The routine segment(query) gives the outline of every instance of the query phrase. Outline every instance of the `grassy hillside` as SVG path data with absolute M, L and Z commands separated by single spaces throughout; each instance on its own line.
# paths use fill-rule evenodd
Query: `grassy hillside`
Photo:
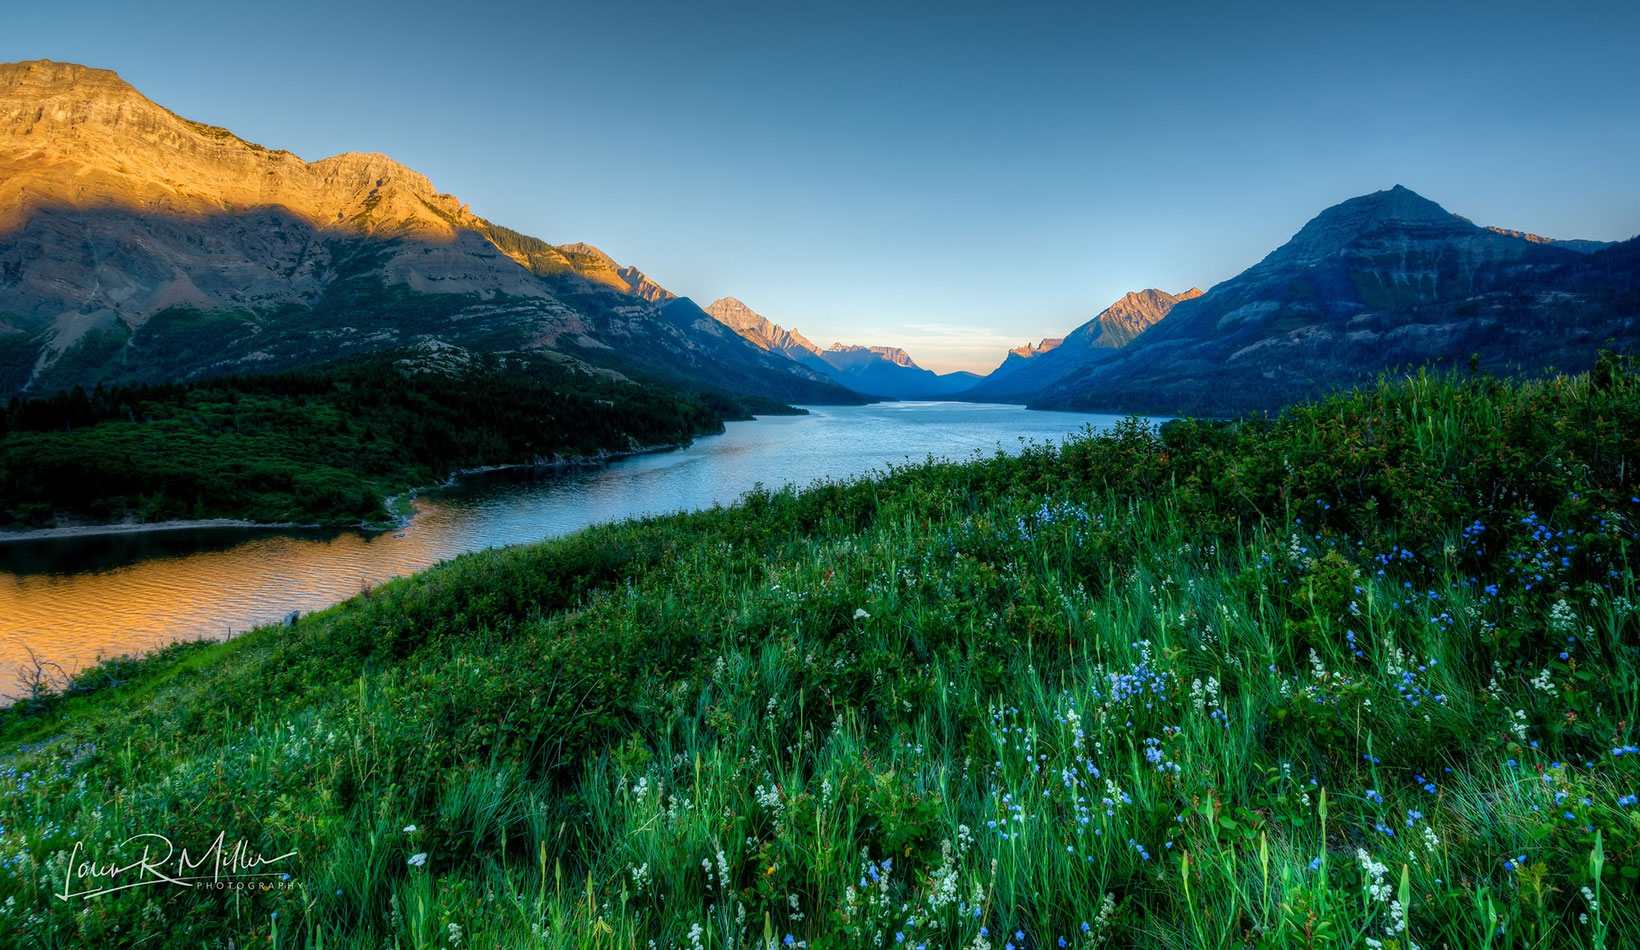
M 266 522 L 346 522 L 386 520 L 383 497 L 443 480 L 456 469 L 560 456 L 586 456 L 644 446 L 688 442 L 694 435 L 722 431 L 723 418 L 747 418 L 748 410 L 793 412 L 789 407 L 752 397 L 661 390 L 578 371 L 541 358 L 505 358 L 446 348 L 361 356 L 300 372 L 225 378 L 187 384 L 80 389 L 48 399 L 15 400 L 0 417 L 0 523 L 39 527 L 60 515 L 89 520 L 237 517 Z
M 91 670 L 68 695 L 22 702 L 1 717 L 0 943 L 20 946 L 673 947 L 1621 947 L 1640 941 L 1640 769 L 1634 724 L 1640 709 L 1640 617 L 1632 563 L 1640 506 L 1640 378 L 1609 361 L 1590 376 L 1512 385 L 1486 379 L 1414 380 L 1291 411 L 1278 422 L 1226 428 L 1129 422 L 1106 434 L 965 464 L 927 463 L 857 483 L 753 495 L 736 508 L 596 528 L 559 541 L 463 557 L 284 627 Z M 75 841 L 106 861 L 139 831 L 201 848 L 220 832 L 269 856 L 296 850 L 275 890 L 204 894 L 167 886 L 56 901 Z

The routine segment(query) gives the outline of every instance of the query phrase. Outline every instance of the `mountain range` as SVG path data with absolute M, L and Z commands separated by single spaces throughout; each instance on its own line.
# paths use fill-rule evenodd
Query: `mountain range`
M 40 392 L 101 381 L 150 381 L 289 368 L 352 352 L 437 342 L 485 350 L 539 352 L 588 369 L 791 401 L 853 404 L 864 400 L 818 373 L 752 345 L 695 306 L 588 244 L 555 246 L 491 223 L 411 169 L 380 155 L 351 153 L 313 162 L 243 140 L 224 129 L 187 120 L 151 102 L 111 71 L 38 60 L 0 66 L 0 392 Z
M 972 388 L 982 377 L 963 370 L 940 375 L 919 366 L 905 350 L 890 346 L 866 346 L 835 343 L 824 351 L 794 330 L 786 330 L 731 296 L 712 302 L 705 311 L 766 351 L 783 355 L 856 392 L 870 396 L 903 399 L 945 398 Z
M 145 98 L 112 72 L 48 60 L 0 65 L 0 394 L 39 393 L 100 382 L 149 382 L 293 368 L 351 353 L 432 345 L 538 355 L 588 371 L 660 384 L 812 404 L 929 398 L 1019 402 L 1033 407 L 1226 415 L 1266 410 L 1405 367 L 1466 362 L 1504 373 L 1585 369 L 1601 346 L 1632 350 L 1640 332 L 1640 243 L 1556 239 L 1473 223 L 1400 186 L 1328 207 L 1259 263 L 1208 290 L 1130 292 L 1066 335 L 1013 349 L 990 375 L 930 372 L 897 346 L 835 343 L 824 349 L 728 296 L 702 308 L 586 243 L 555 245 L 492 223 L 418 173 L 380 154 L 350 153 L 312 162 L 177 115 Z
M 1024 403 L 1033 408 L 1221 416 L 1273 410 L 1287 403 L 1366 383 L 1386 371 L 1465 364 L 1506 375 L 1586 370 L 1603 347 L 1632 352 L 1640 343 L 1640 238 L 1619 242 L 1553 239 L 1513 229 L 1479 226 L 1400 185 L 1327 208 L 1256 265 L 1204 292 L 1195 287 L 1177 295 L 1154 289 L 1131 292 L 1065 336 L 1009 350 L 1001 365 L 984 377 L 938 376 L 918 368 L 900 349 L 834 346 L 823 351 L 728 298 L 707 308 L 749 337 L 857 391 L 874 395 Z

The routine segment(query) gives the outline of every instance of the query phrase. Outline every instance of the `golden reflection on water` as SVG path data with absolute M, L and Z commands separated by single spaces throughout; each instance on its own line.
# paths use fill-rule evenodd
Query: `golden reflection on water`
M 279 620 L 294 610 L 304 613 L 325 608 L 384 581 L 424 568 L 455 554 L 433 528 L 439 511 L 424 506 L 415 526 L 403 532 L 368 536 L 352 531 L 321 538 L 276 536 L 255 538 L 225 549 L 151 558 L 104 570 L 70 573 L 0 574 L 0 670 L 24 669 L 29 651 L 69 669 L 85 666 L 100 657 L 143 652 L 185 636 L 219 638 Z M 0 681 L 0 695 L 17 693 L 14 674 Z

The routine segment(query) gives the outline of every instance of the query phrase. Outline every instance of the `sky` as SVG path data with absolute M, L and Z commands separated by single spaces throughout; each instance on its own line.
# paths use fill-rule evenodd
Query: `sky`
M 489 220 L 556 243 L 589 242 L 701 305 L 728 295 L 818 343 L 898 344 L 932 370 L 989 370 L 1011 346 L 1066 333 L 1130 290 L 1208 288 L 1255 263 L 1328 205 L 1400 183 L 1475 221 L 1556 237 L 1619 240 L 1640 234 L 1640 2 L 1211 3 L 940 3 L 500 2 L 359 4 L 289 0 L 276 4 L 53 1 L 7 10 L 0 61 L 45 58 L 113 69 L 163 107 L 312 161 L 346 151 L 381 152 L 420 171 Z

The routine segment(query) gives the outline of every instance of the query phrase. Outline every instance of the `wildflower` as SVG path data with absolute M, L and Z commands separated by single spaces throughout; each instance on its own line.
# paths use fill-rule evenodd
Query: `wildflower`
M 1383 881 L 1388 870 L 1387 866 L 1372 859 L 1364 849 L 1357 849 L 1357 860 L 1361 864 L 1368 894 L 1372 901 L 1383 903 L 1389 900 L 1392 888 Z
M 402 830 L 406 833 L 415 833 L 418 829 L 415 824 L 409 824 Z
M 853 619 L 857 620 L 864 619 L 870 619 L 870 614 L 862 608 L 857 608 L 854 612 Z
M 421 852 L 413 855 L 407 859 L 407 865 L 414 867 L 421 867 L 425 865 L 428 857 L 427 852 Z

